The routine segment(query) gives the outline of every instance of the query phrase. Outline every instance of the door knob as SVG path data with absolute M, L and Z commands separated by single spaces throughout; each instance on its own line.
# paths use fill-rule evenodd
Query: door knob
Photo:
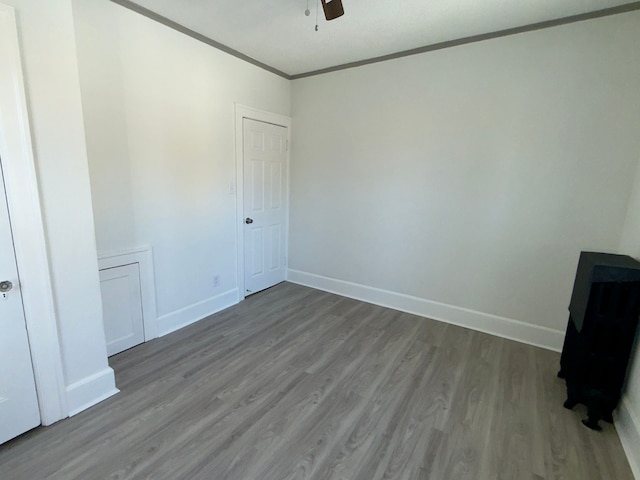
M 10 291 L 11 289 L 12 291 L 13 286 L 12 282 L 8 281 L 1 281 L 0 284 L 0 293 L 5 293 Z
M 251 224 L 253 223 L 253 219 L 252 219 L 248 217 L 245 220 L 245 224 Z

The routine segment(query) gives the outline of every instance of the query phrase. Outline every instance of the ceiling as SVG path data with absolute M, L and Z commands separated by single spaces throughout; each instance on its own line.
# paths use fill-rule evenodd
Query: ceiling
M 118 3 L 194 36 L 202 36 L 232 53 L 247 57 L 288 78 L 398 53 L 462 39 L 466 42 L 475 37 L 520 27 L 531 26 L 542 22 L 561 23 L 623 11 L 640 9 L 640 3 L 626 0 L 352 0 L 343 0 L 345 15 L 329 22 L 325 20 L 320 5 L 316 32 L 316 0 L 112 0 Z M 311 15 L 305 16 L 308 1 Z

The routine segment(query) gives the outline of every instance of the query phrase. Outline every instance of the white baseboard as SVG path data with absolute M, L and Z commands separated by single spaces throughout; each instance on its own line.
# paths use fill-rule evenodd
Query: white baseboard
M 238 303 L 238 289 L 236 288 L 170 313 L 160 316 L 157 321 L 158 331 L 158 336 L 163 336 L 173 332 Z
M 629 398 L 625 395 L 619 404 L 614 416 L 615 422 L 615 426 L 628 460 L 632 471 L 636 480 L 640 480 L 640 420 L 634 412 L 629 403 Z
M 326 277 L 290 269 L 287 277 L 288 281 L 351 298 L 456 325 L 555 351 L 561 351 L 564 338 L 564 332 L 546 327 L 539 326 L 516 320 L 432 301 L 421 298 Z
M 109 367 L 105 369 L 71 384 L 66 387 L 67 400 L 69 411 L 69 416 L 73 416 L 94 405 L 119 392 L 115 385 L 115 378 L 113 370 Z

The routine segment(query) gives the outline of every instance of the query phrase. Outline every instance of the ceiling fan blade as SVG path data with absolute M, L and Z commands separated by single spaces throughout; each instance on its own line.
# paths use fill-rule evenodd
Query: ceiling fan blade
M 339 17 L 343 15 L 344 13 L 343 5 L 341 0 L 321 0 L 326 20 L 328 21 Z

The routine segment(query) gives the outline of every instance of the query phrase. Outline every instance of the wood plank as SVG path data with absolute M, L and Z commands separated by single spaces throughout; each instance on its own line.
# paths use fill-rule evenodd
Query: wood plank
M 407 479 L 600 479 L 633 480 L 632 475 L 613 425 L 603 424 L 604 432 L 593 432 L 580 424 L 585 409 L 564 410 L 565 383 L 556 377 L 559 355 L 545 350 L 285 282 L 191 326 L 110 358 L 121 393 L 78 415 L 49 427 L 41 427 L 0 446 L 0 479 L 196 479 L 311 479 Z

